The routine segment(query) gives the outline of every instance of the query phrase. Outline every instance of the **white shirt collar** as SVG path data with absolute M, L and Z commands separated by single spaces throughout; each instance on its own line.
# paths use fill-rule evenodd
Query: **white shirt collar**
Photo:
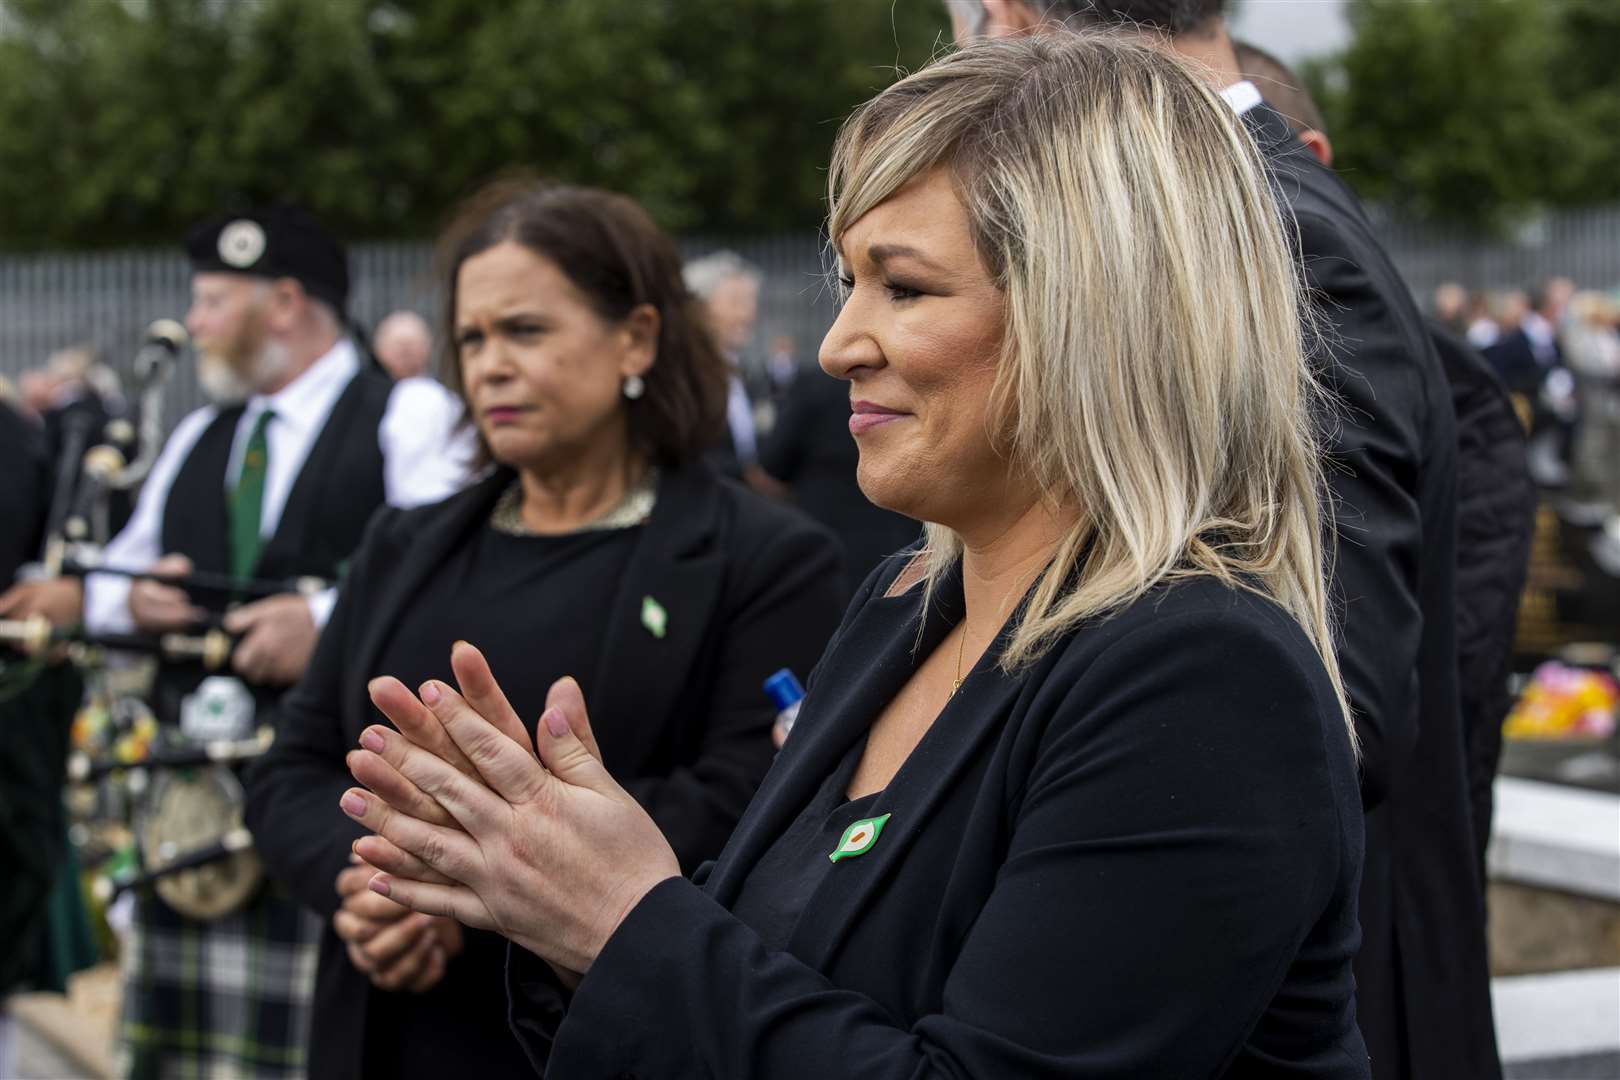
M 1220 91 L 1220 95 L 1233 110 L 1235 114 L 1241 117 L 1253 108 L 1262 103 L 1262 95 L 1252 82 L 1245 80 L 1233 84 Z
M 352 342 L 344 337 L 286 386 L 271 395 L 253 395 L 245 407 L 245 419 L 251 419 L 266 408 L 273 409 L 278 424 L 284 423 L 293 428 L 303 429 L 314 423 L 324 421 L 330 403 L 359 369 L 359 356 Z
M 1526 336 L 1539 363 L 1549 367 L 1558 361 L 1557 344 L 1557 331 L 1553 324 L 1538 311 L 1530 311 L 1523 317 L 1520 327 Z

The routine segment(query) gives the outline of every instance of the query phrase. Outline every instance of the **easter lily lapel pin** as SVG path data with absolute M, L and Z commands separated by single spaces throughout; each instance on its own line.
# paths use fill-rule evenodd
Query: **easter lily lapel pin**
M 845 831 L 835 849 L 829 856 L 830 861 L 835 862 L 864 854 L 871 849 L 876 842 L 885 824 L 892 815 L 885 814 L 879 817 L 862 819 L 851 824 Z
M 668 616 L 666 611 L 658 601 L 649 595 L 643 597 L 641 609 L 641 621 L 644 627 L 657 639 L 663 639 L 667 633 Z

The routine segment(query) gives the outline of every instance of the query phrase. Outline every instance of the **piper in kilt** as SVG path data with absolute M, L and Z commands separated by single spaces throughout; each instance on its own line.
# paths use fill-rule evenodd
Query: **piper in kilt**
M 195 227 L 186 241 L 193 272 L 188 328 L 197 347 L 199 380 L 214 402 L 181 420 L 153 466 L 129 523 L 106 548 L 107 564 L 184 578 L 195 573 L 262 581 L 337 580 L 373 511 L 386 503 L 401 507 L 436 501 L 460 489 L 473 451 L 471 435 L 458 431 L 459 407 L 439 385 L 423 378 L 394 382 L 356 345 L 347 332 L 348 269 L 345 248 L 309 215 L 287 207 L 225 216 Z M 141 888 L 123 958 L 125 1071 L 133 1077 L 280 1077 L 303 1075 L 319 921 L 263 876 L 251 849 Z M 185 739 L 247 739 L 267 725 L 280 695 L 302 675 L 336 591 L 288 591 L 243 603 L 233 592 L 91 573 L 84 584 L 84 620 L 90 631 L 167 633 L 220 625 L 237 640 L 225 671 L 209 673 L 200 662 L 162 660 L 150 701 L 159 723 Z M 136 826 L 145 852 L 190 853 L 241 824 L 241 786 L 231 766 L 157 771 Z

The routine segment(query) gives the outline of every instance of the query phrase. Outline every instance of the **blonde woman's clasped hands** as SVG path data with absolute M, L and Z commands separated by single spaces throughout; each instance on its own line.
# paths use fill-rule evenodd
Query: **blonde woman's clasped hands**
M 351 789 L 341 799 L 343 811 L 375 834 L 357 841 L 355 852 L 379 870 L 369 888 L 417 912 L 452 917 L 469 926 L 496 931 L 566 973 L 584 973 L 631 909 L 659 882 L 680 874 L 677 858 L 653 820 L 603 768 L 578 685 L 565 677 L 552 687 L 532 742 L 476 647 L 457 642 L 451 664 L 462 691 L 432 680 L 414 694 L 392 677 L 370 683 L 370 699 L 398 728 L 371 725 L 347 760 L 352 775 L 370 791 Z

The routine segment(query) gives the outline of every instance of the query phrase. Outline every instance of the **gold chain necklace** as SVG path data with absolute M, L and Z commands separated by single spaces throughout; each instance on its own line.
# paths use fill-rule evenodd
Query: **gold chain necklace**
M 959 642 L 953 685 L 949 696 L 953 697 L 966 680 L 962 672 L 962 664 L 965 652 L 965 647 L 967 636 L 967 623 L 965 613 L 961 625 L 962 632 Z M 998 616 L 1001 610 L 1005 610 L 1008 600 L 1013 595 L 1010 591 L 998 610 Z
M 962 674 L 962 664 L 965 648 L 967 633 L 965 617 L 962 624 L 962 631 L 959 641 L 959 648 L 956 660 L 955 676 L 951 692 L 951 697 L 957 692 L 965 680 Z

